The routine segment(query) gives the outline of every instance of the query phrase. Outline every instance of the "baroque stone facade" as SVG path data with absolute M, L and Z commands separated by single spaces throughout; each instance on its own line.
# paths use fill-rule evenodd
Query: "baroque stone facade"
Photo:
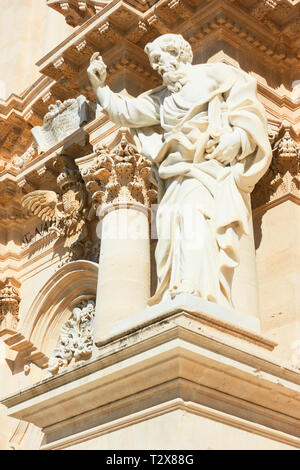
M 142 449 L 174 449 L 180 447 L 187 449 L 299 449 L 299 343 L 300 339 L 299 280 L 299 230 L 300 88 L 299 23 L 300 3 L 292 0 L 129 0 L 43 1 L 37 12 L 46 49 L 33 58 L 34 39 L 27 39 L 28 49 L 12 33 L 22 27 L 11 12 L 18 7 L 25 24 L 31 20 L 30 0 L 22 0 L 22 7 L 11 0 L 7 8 L 7 22 L 2 29 L 11 38 L 3 56 L 0 110 L 0 449 Z M 242 70 L 257 80 L 258 96 L 266 111 L 273 154 L 272 163 L 251 194 L 253 232 L 241 239 L 241 262 L 233 277 L 235 310 L 224 310 L 219 303 L 195 301 L 184 295 L 169 305 L 146 306 L 158 283 L 153 255 L 156 239 L 153 207 L 160 189 L 154 185 L 150 158 L 144 155 L 134 135 L 125 125 L 116 125 L 97 101 L 87 73 L 91 57 L 100 51 L 106 65 L 107 85 L 124 98 L 134 97 L 161 85 L 161 78 L 151 67 L 143 47 L 165 33 L 181 34 L 192 47 L 195 64 L 220 62 Z M 22 52 L 28 59 L 28 63 L 5 60 Z M 106 234 L 117 234 L 127 220 L 128 226 L 119 238 Z M 12 92 L 8 97 L 2 90 L 2 83 Z

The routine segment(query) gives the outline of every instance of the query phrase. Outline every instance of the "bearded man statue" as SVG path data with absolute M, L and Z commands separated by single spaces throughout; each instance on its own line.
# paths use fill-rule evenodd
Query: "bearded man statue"
M 113 123 L 131 128 L 142 154 L 150 158 L 153 162 L 152 177 L 158 185 L 159 208 L 157 214 L 157 228 L 158 240 L 156 254 L 158 285 L 155 295 L 149 300 L 149 306 L 183 293 L 192 294 L 211 302 L 232 307 L 231 288 L 234 269 L 239 264 L 239 239 L 244 234 L 248 234 L 251 209 L 249 194 L 267 169 L 271 160 L 271 149 L 268 138 L 267 125 L 264 109 L 257 99 L 256 80 L 241 70 L 222 63 L 192 65 L 193 56 L 191 48 L 181 35 L 164 34 L 145 46 L 152 68 L 162 76 L 163 85 L 134 98 L 128 98 L 112 92 L 105 84 L 106 67 L 98 53 L 92 56 L 88 74 L 100 104 Z

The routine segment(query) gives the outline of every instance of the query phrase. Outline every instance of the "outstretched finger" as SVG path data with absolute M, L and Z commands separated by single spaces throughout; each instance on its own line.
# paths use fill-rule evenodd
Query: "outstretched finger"
M 95 52 L 91 57 L 90 62 L 91 62 L 97 59 L 100 55 L 100 53 L 99 52 Z

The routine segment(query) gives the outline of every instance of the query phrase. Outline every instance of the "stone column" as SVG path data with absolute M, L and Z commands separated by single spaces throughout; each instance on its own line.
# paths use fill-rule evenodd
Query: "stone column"
M 125 132 L 123 131 L 120 144 L 112 151 L 103 146 L 98 148 L 96 158 L 91 166 L 81 171 L 99 218 L 97 233 L 101 241 L 98 282 L 96 302 L 95 335 L 95 342 L 106 336 L 113 326 L 120 321 L 130 317 L 145 307 L 150 296 L 150 254 L 149 219 L 151 204 L 156 201 L 156 192 L 149 180 L 151 165 L 150 161 L 138 153 L 137 149 L 129 142 Z
M 299 282 L 300 263 L 299 250 L 299 227 L 300 205 L 299 180 L 299 145 L 294 138 L 295 134 L 293 129 L 288 125 L 284 125 L 274 140 L 273 147 L 273 160 L 268 171 L 256 186 L 252 196 L 254 229 L 258 278 L 262 333 L 278 343 L 275 353 L 282 361 L 292 360 L 294 365 L 296 361 L 291 359 L 300 337 L 300 305 Z

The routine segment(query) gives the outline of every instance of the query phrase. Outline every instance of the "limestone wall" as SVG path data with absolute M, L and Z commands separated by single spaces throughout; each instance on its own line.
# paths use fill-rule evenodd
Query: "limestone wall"
M 53 10 L 49 9 L 45 0 L 1 0 L 0 31 L 0 38 L 1 50 L 0 57 L 0 98 L 5 99 L 12 93 L 20 94 L 38 78 L 38 71 L 34 63 L 69 35 L 72 28 L 67 25 L 63 17 Z

